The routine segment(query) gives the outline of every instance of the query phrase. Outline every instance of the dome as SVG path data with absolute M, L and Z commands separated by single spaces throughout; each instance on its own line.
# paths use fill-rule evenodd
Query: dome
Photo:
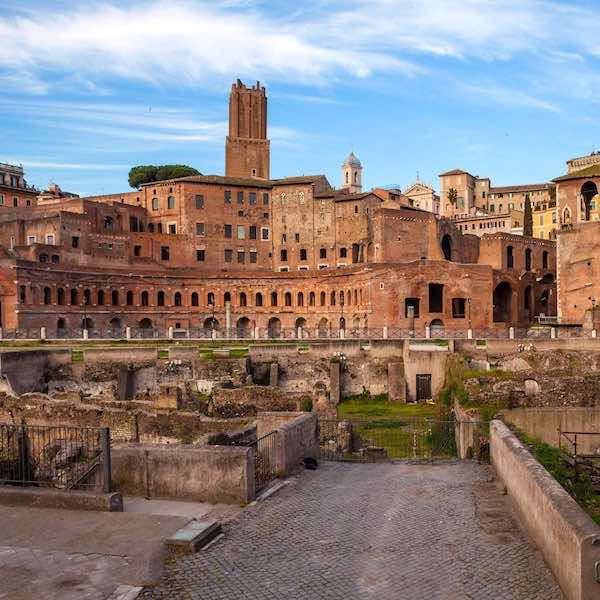
M 352 151 L 346 159 L 343 164 L 343 166 L 350 166 L 354 168 L 362 168 L 361 162 L 360 161 L 355 155 Z

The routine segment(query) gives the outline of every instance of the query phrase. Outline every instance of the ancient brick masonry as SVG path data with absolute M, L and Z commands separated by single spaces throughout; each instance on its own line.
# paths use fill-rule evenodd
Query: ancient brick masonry
M 359 192 L 357 184 L 335 190 L 323 175 L 269 179 L 269 149 L 266 124 L 266 92 L 259 84 L 249 89 L 239 82 L 232 87 L 230 106 L 230 130 L 226 146 L 226 176 L 197 176 L 147 184 L 132 192 L 81 199 L 53 193 L 28 208 L 5 207 L 0 213 L 0 324 L 4 329 L 46 327 L 49 335 L 68 335 L 83 328 L 95 332 L 122 332 L 125 327 L 149 331 L 171 327 L 207 333 L 228 329 L 241 336 L 280 336 L 283 329 L 301 329 L 304 335 L 338 335 L 339 328 L 351 334 L 385 327 L 408 330 L 434 325 L 463 330 L 528 325 L 534 314 L 555 314 L 555 243 L 507 234 L 476 236 L 463 233 L 450 221 L 406 205 L 402 196 L 378 190 Z

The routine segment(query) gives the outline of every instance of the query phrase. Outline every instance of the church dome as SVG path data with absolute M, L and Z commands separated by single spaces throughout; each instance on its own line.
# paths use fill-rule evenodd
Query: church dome
M 360 161 L 355 155 L 352 151 L 346 159 L 343 164 L 343 166 L 350 166 L 354 168 L 362 168 L 361 162 Z

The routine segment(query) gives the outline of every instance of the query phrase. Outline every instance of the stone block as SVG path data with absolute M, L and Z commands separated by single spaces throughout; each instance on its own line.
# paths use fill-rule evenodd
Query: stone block
M 193 520 L 184 527 L 175 532 L 172 536 L 165 541 L 166 546 L 172 553 L 181 554 L 192 554 L 197 552 L 215 538 L 222 533 L 221 523 L 215 520 Z
M 404 373 L 404 364 L 401 362 L 391 362 L 387 364 L 388 384 L 388 399 L 392 402 L 406 403 L 406 383 Z

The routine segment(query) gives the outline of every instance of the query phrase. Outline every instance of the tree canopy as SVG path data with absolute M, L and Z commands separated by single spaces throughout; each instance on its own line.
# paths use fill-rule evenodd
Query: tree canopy
M 533 221 L 531 200 L 529 194 L 526 194 L 525 200 L 524 215 L 524 219 L 523 236 L 533 236 Z
M 185 165 L 139 165 L 130 168 L 128 179 L 130 187 L 135 188 L 139 188 L 142 184 L 195 175 L 202 175 L 199 171 L 192 167 Z
M 458 199 L 458 194 L 456 189 L 451 187 L 448 191 L 447 196 L 450 203 L 454 206 L 456 203 Z

